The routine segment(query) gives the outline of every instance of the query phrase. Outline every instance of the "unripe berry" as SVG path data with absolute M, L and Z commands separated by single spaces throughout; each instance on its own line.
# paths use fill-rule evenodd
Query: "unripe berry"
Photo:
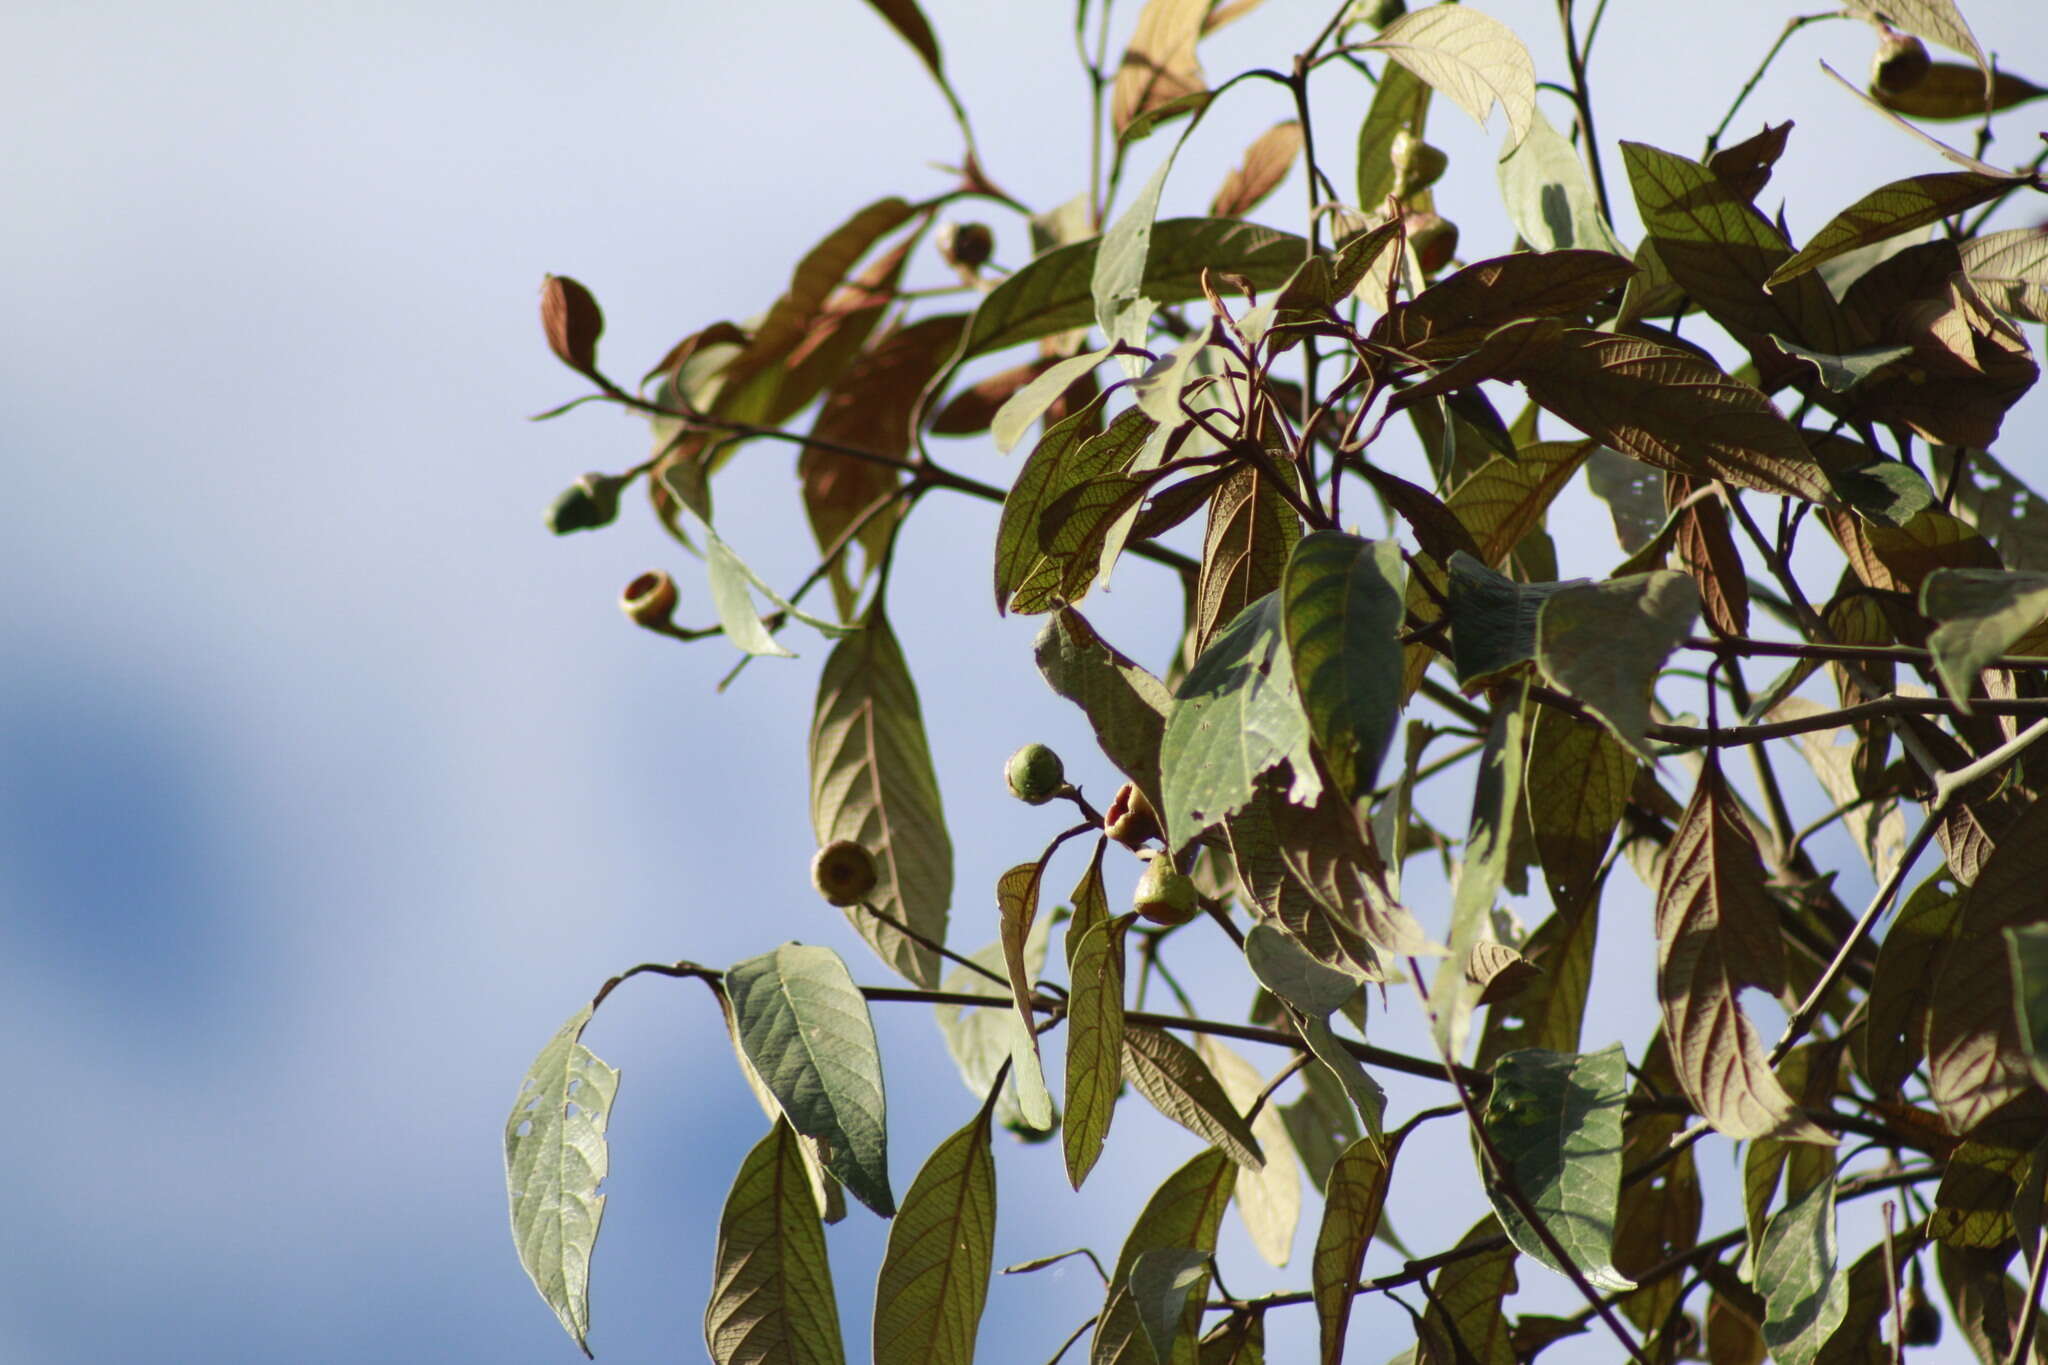
M 670 628 L 678 599 L 678 590 L 671 576 L 664 571 L 654 570 L 640 575 L 630 582 L 621 595 L 620 607 L 630 620 L 644 628 L 660 631 Z
M 872 890 L 877 881 L 877 870 L 871 854 L 857 842 L 839 839 L 826 845 L 815 855 L 811 868 L 812 881 L 819 894 L 830 904 L 841 907 L 857 904 Z
M 1152 859 L 1147 865 L 1134 894 L 1134 909 L 1149 922 L 1165 926 L 1182 925 L 1193 919 L 1198 910 L 1198 892 L 1191 878 L 1177 870 L 1168 858 L 1161 856 Z
M 617 516 L 620 492 L 626 481 L 617 477 L 600 473 L 586 473 L 556 498 L 547 513 L 546 522 L 550 531 L 557 535 L 599 528 L 611 523 Z
M 1444 152 L 1404 128 L 1397 133 L 1391 146 L 1391 159 L 1396 172 L 1395 195 L 1402 198 L 1433 185 L 1447 169 L 1448 157 Z
M 1042 805 L 1058 796 L 1066 786 L 1062 761 L 1055 751 L 1042 744 L 1032 743 L 1017 750 L 1005 764 L 1005 781 L 1012 795 L 1030 805 Z
M 1154 838 L 1161 837 L 1161 830 L 1156 813 L 1141 790 L 1127 782 L 1119 789 L 1104 817 L 1104 829 L 1108 837 L 1135 851 Z
M 1921 39 L 1885 27 L 1872 60 L 1870 83 L 1875 92 L 1886 95 L 1898 95 L 1911 91 L 1923 83 L 1932 68 L 1931 59 Z
M 943 258 L 951 265 L 971 273 L 987 262 L 993 254 L 993 234 L 985 224 L 974 222 L 957 224 L 949 222 L 941 225 L 936 236 L 936 244 Z

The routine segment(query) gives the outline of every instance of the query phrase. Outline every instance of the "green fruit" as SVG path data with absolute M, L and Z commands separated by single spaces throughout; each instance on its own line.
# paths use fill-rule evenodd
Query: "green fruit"
M 1876 93 L 1895 96 L 1909 92 L 1923 83 L 1931 70 L 1931 59 L 1921 39 L 1884 27 L 1878 49 L 1873 56 L 1870 83 Z
M 1161 855 L 1148 862 L 1134 895 L 1134 909 L 1149 922 L 1165 926 L 1182 925 L 1193 919 L 1199 908 L 1198 892 L 1191 878 L 1175 869 L 1169 860 Z
M 1396 133 L 1391 149 L 1391 158 L 1397 175 L 1394 193 L 1403 199 L 1436 183 L 1447 169 L 1448 157 L 1442 150 L 1424 141 L 1405 128 Z
M 1020 748 L 1007 760 L 1005 778 L 1010 793 L 1030 805 L 1041 805 L 1055 798 L 1066 786 L 1062 761 L 1055 751 L 1042 744 L 1034 743 Z
M 811 868 L 812 881 L 819 894 L 830 904 L 844 908 L 858 903 L 876 886 L 877 870 L 871 854 L 858 843 L 848 840 L 839 840 L 828 844 L 815 855 Z

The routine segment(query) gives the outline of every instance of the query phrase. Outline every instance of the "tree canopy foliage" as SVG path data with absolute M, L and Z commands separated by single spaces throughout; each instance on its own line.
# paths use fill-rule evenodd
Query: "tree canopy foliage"
M 546 341 L 593 389 L 581 399 L 645 414 L 652 453 L 623 473 L 585 475 L 551 511 L 557 533 L 604 527 L 636 484 L 680 547 L 704 562 L 715 621 L 686 626 L 666 571 L 635 579 L 622 605 L 650 633 L 778 656 L 794 631 L 828 638 L 808 740 L 816 887 L 905 984 L 865 985 L 833 949 L 787 942 L 728 967 L 643 963 L 606 983 L 539 1053 L 505 1131 L 512 1227 L 524 1267 L 581 1347 L 617 1073 L 580 1041 L 593 1012 L 630 976 L 694 979 L 716 996 L 768 1132 L 740 1164 L 720 1221 L 704 1338 L 718 1363 L 845 1360 L 825 1225 L 849 1216 L 889 1219 L 868 1359 L 968 1362 L 994 1272 L 997 1127 L 1039 1138 L 1081 1192 L 1125 1104 L 1148 1104 L 1201 1140 L 1144 1205 L 1064 1348 L 1096 1362 L 1257 1362 L 1271 1314 L 1312 1314 L 1322 1357 L 1507 1365 L 1589 1332 L 1602 1359 L 1877 1363 L 1948 1330 L 1991 1365 L 2048 1358 L 2039 1320 L 2048 1147 L 2048 778 L 2048 510 L 1998 446 L 2003 417 L 2039 377 L 2026 327 L 2048 320 L 2048 231 L 2031 225 L 2048 149 L 2017 170 L 1984 161 L 2009 112 L 2048 92 L 1992 63 L 1951 0 L 1899 0 L 1789 21 L 1757 74 L 1810 22 L 1867 22 L 1878 47 L 1863 102 L 1953 166 L 1871 185 L 1802 243 L 1762 206 L 1792 124 L 1724 142 L 1757 79 L 1741 87 L 1697 156 L 1627 139 L 1603 162 L 1587 65 L 1602 16 L 1560 3 L 1566 69 L 1544 78 L 1514 32 L 1471 5 L 1343 4 L 1278 64 L 1213 81 L 1201 43 L 1259 0 L 1146 0 L 1133 16 L 1080 0 L 1075 22 L 1097 133 L 1084 191 L 1052 209 L 1018 203 L 983 168 L 964 97 L 916 0 L 869 0 L 938 82 L 962 139 L 954 188 L 924 201 L 879 197 L 824 233 L 757 317 L 703 320 L 629 388 L 599 366 L 599 304 L 566 276 L 544 284 Z M 1041 745 L 1011 760 L 1012 793 L 1072 818 L 989 888 L 961 889 L 913 671 L 888 614 L 901 527 L 932 498 L 1000 503 L 988 578 L 959 608 L 1043 617 L 1029 666 L 1082 713 L 1121 789 L 1100 806 Z M 929 1004 L 978 1107 L 898 1186 L 873 1005 Z M 792 444 L 816 568 L 785 592 L 747 566 L 713 508 L 715 477 L 742 444 Z M 1404 1150 L 1462 1126 L 1490 1212 L 1458 1242 L 1364 1274 Z M 1615 875 L 1638 877 L 1654 899 L 1656 1018 L 1618 1044 L 1582 1045 L 1602 903 Z M 1260 82 L 1288 92 L 1297 115 L 1253 140 L 1202 218 L 1158 216 L 1175 152 L 1215 105 Z M 1443 104 L 1502 129 L 1496 180 L 1515 238 L 1469 256 L 1433 197 L 1446 165 L 1426 126 Z M 1115 572 L 1179 589 L 1181 647 L 1140 661 L 1090 622 L 1088 597 Z M 1303 1289 L 1241 1297 L 1217 1273 L 1218 1224 L 1231 1204 L 1275 1265 L 1314 1219 Z M 1608 505 L 1620 547 L 1606 577 L 1561 580 L 1549 511 L 1577 480 Z M 1180 935 L 1220 936 L 1258 984 L 1250 1000 L 1189 999 L 1164 956 Z M 1313 120 L 1309 75 L 1348 67 L 1372 92 L 1356 133 Z M 932 452 L 941 437 L 1025 452 L 1007 488 L 957 473 Z M 1739 1144 L 1741 1205 L 1709 1216 L 1697 1166 L 1701 1143 Z M 1408 1055 L 1363 1040 L 1369 1012 L 1417 1011 L 1434 1050 Z M 1346 1348 L 1363 1299 L 1405 1309 L 1406 1345 Z M 1504 1308 L 1523 1275 L 1569 1282 L 1580 1308 L 1564 1317 Z M 1882 1239 L 1841 1248 L 1838 1206 L 1887 1198 Z M 1426 819 L 1416 790 L 1465 777 L 1464 826 Z M 984 946 L 949 934 L 954 903 L 995 904 L 1000 933 Z M 1417 860 L 1448 870 L 1448 913 L 1403 897 Z M 1400 1113 L 1376 1076 L 1426 1077 L 1443 1102 Z M 969 210 L 1016 216 L 1032 245 L 1009 261 Z M 1146 863 L 1131 909 L 1110 904 L 1108 859 Z M 1840 827 L 1863 866 L 1821 866 L 1813 836 Z M 958 286 L 912 288 L 919 253 L 937 253 Z M 1171 148 L 1141 185 L 1125 174 L 1145 140 Z M 1071 844 L 1085 869 L 1067 894 L 1054 856 Z M 1618 195 L 1644 228 L 1633 247 L 1616 234 Z M 1745 991 L 1777 1001 L 1784 1026 L 1759 1024 Z M 1299 174 L 1305 204 L 1270 199 Z M 1143 1008 L 1155 981 L 1179 1008 Z

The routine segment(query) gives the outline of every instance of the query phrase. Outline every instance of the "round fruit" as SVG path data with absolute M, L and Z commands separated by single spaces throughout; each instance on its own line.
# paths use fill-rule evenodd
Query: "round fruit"
M 828 844 L 815 855 L 811 868 L 812 881 L 819 894 L 830 904 L 841 907 L 857 904 L 877 883 L 877 870 L 871 854 L 858 843 L 848 840 L 839 840 Z
M 636 624 L 649 629 L 660 630 L 669 627 L 678 599 L 678 590 L 671 576 L 664 571 L 656 570 L 638 575 L 623 591 L 620 601 L 621 610 Z
M 1447 168 L 1449 158 L 1442 150 L 1424 141 L 1406 129 L 1401 129 L 1392 142 L 1391 157 L 1396 173 L 1395 196 L 1404 198 L 1436 183 Z
M 1924 44 L 1916 37 L 1887 28 L 1883 28 L 1879 46 L 1873 57 L 1870 82 L 1874 90 L 1883 95 L 1900 95 L 1917 88 L 1928 76 L 1932 63 Z
M 1055 751 L 1042 744 L 1032 743 L 1017 750 L 1006 763 L 1005 777 L 1010 793 L 1030 805 L 1041 805 L 1055 798 L 1066 786 L 1062 761 Z
M 1161 856 L 1149 861 L 1134 894 L 1134 909 L 1149 922 L 1165 926 L 1182 925 L 1193 919 L 1198 910 L 1198 892 L 1191 878 L 1175 869 L 1168 858 Z
M 978 222 L 942 224 L 937 235 L 937 245 L 941 254 L 949 264 L 972 273 L 991 258 L 994 244 L 992 232 L 986 225 Z

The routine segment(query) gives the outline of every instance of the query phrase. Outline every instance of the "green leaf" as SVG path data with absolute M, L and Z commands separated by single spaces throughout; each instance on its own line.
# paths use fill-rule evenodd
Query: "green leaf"
M 1033 1128 L 1049 1131 L 1052 1125 L 1051 1103 L 1044 1079 L 1032 1001 L 1035 977 L 1043 962 L 1047 925 L 1039 923 L 1037 902 L 1045 864 L 1042 860 L 1009 869 L 998 879 L 997 890 L 1003 963 L 1011 985 L 1016 1024 L 1015 1037 L 1021 1045 L 1012 1048 L 1013 1070 L 1024 1119 Z M 1031 944 L 1036 939 L 1036 963 Z
M 812 822 L 820 846 L 845 838 L 861 845 L 875 861 L 878 879 L 866 902 L 934 942 L 945 942 L 952 885 L 952 852 L 914 684 L 879 601 L 869 610 L 864 629 L 834 647 L 821 675 L 809 741 Z M 848 919 L 888 965 L 922 987 L 934 987 L 940 976 L 938 955 L 856 907 L 848 908 Z
M 1108 644 L 1079 612 L 1065 608 L 1050 619 L 1034 643 L 1034 655 L 1041 673 L 1055 692 L 1082 708 L 1106 757 L 1143 792 L 1155 811 L 1165 808 L 1160 775 L 1160 749 L 1173 696 L 1157 678 Z
M 1836 215 L 1794 256 L 1779 266 L 1765 282 L 1767 290 L 1794 278 L 1825 261 L 1869 243 L 1883 240 L 1978 206 L 2004 195 L 2029 178 L 2021 175 L 1960 171 L 1923 175 L 1895 181 L 1870 193 Z
M 2008 313 L 2032 322 L 2048 322 L 2048 235 L 2030 227 L 1992 233 L 1958 243 L 1961 259 L 1971 282 L 1989 302 Z
M 1510 1322 L 1502 1310 L 1503 1300 L 1517 1289 L 1516 1249 L 1506 1242 L 1495 1250 L 1467 1254 L 1441 1269 L 1419 1334 L 1420 1360 L 1471 1365 L 1514 1365 L 1518 1358 L 1510 1337 Z M 1468 1252 L 1476 1245 L 1500 1235 L 1497 1222 L 1489 1215 L 1473 1226 L 1453 1249 Z
M 1699 612 L 1698 590 L 1690 575 L 1673 571 L 1658 571 L 1600 583 L 1567 586 L 1543 602 L 1538 618 L 1537 655 L 1540 668 L 1555 686 L 1583 703 L 1623 741 L 1645 757 L 1651 755 L 1645 738 L 1651 690 L 1666 658 L 1687 637 Z
M 1186 218 L 1161 221 L 1152 225 L 1149 252 L 1145 259 L 1142 292 L 1162 306 L 1202 298 L 1201 269 L 1244 275 L 1260 290 L 1278 289 L 1299 266 L 1306 246 L 1299 236 L 1231 219 Z M 1095 318 L 1092 287 L 1101 238 L 1093 238 L 1046 252 L 1012 274 L 986 296 L 975 313 L 955 365 L 987 353 L 1088 325 Z
M 1173 1172 L 1149 1199 L 1124 1243 L 1110 1279 L 1110 1295 L 1097 1324 L 1090 1355 L 1091 1362 L 1122 1361 L 1136 1365 L 1146 1359 L 1141 1342 L 1143 1331 L 1130 1290 L 1131 1271 L 1142 1254 L 1159 1248 L 1181 1248 L 1207 1253 L 1214 1251 L 1218 1227 L 1232 1195 L 1239 1167 L 1219 1150 L 1210 1147 Z M 1192 1358 L 1192 1350 L 1182 1350 L 1175 1356 Z
M 1987 108 L 1983 75 L 1979 68 L 1948 62 L 1933 62 L 1921 82 L 1911 89 L 1892 93 L 1873 91 L 1875 101 L 1890 112 L 1917 120 L 1981 120 L 1989 112 L 2000 112 L 2048 94 L 2048 89 L 2004 69 L 1994 73 L 1991 97 Z
M 1509 127 L 1506 151 L 1512 153 L 1528 135 L 1535 113 L 1535 80 L 1533 63 L 1521 40 L 1501 22 L 1466 6 L 1434 5 L 1408 12 L 1388 24 L 1364 47 L 1379 49 L 1459 105 L 1483 126 L 1496 101 L 1505 113 Z
M 1399 717 L 1402 697 L 1402 657 L 1397 635 L 1404 618 L 1404 579 L 1399 544 L 1389 539 L 1375 542 L 1339 532 L 1319 532 L 1302 539 L 1291 554 L 1280 591 L 1281 609 L 1291 662 L 1310 730 L 1337 792 L 1354 803 L 1370 793 Z
M 1830 393 L 1845 394 L 1853 392 L 1873 376 L 1914 353 L 1911 345 L 1875 346 L 1838 354 L 1807 350 L 1781 337 L 1773 337 L 1774 341 L 1792 358 L 1812 365 L 1822 384 Z
M 791 943 L 733 966 L 724 976 L 736 1032 L 749 1061 L 797 1132 L 826 1144 L 825 1166 L 855 1197 L 884 1218 L 896 1212 L 887 1174 L 885 1105 L 880 1056 L 866 1002 L 837 954 L 826 948 Z
M 1756 1282 L 1765 1295 L 1764 1337 L 1778 1365 L 1811 1365 L 1848 1310 L 1846 1286 L 1836 1264 L 1834 1181 L 1831 1174 L 1770 1220 L 1759 1247 Z
M 1863 1048 L 1863 1072 L 1879 1095 L 1896 1093 L 1920 1065 L 1925 1055 L 1924 1038 L 1929 999 L 1933 983 L 1929 969 L 1947 940 L 1961 908 L 1959 896 L 1945 886 L 1939 872 L 1922 883 L 1905 901 L 1882 940 L 1867 1001 L 1867 1023 L 1858 1036 Z
M 1509 1167 L 1508 1173 L 1588 1282 L 1606 1292 L 1626 1291 L 1636 1286 L 1612 1267 L 1615 1215 L 1622 1173 L 1623 1113 L 1629 1083 L 1625 1056 L 1618 1043 L 1597 1053 L 1577 1055 L 1531 1049 L 1510 1053 L 1498 1059 L 1483 1121 L 1486 1133 Z M 1511 1240 L 1527 1255 L 1562 1272 L 1554 1257 L 1505 1195 L 1489 1183 L 1488 1195 Z
M 1062 506 L 1062 500 L 1094 482 L 1121 472 L 1136 457 L 1153 427 L 1152 420 L 1136 407 L 1123 410 L 1098 434 L 1092 430 L 1107 399 L 1106 393 L 1048 430 L 1024 465 L 1005 500 L 997 531 L 994 586 L 998 611 L 1038 612 L 1062 606 L 1084 594 L 1096 575 L 1097 561 L 1086 532 L 1106 529 Z M 1142 486 L 1133 486 L 1128 495 L 1142 496 Z
M 1345 1149 L 1358 1140 L 1362 1131 L 1355 1112 L 1336 1074 L 1321 1062 L 1312 1062 L 1302 1071 L 1303 1090 L 1298 1100 L 1278 1106 L 1312 1188 L 1320 1190 L 1327 1185 L 1332 1167 Z
M 1293 547 L 1301 537 L 1300 519 L 1279 491 L 1277 479 L 1254 465 L 1236 468 L 1217 489 L 1211 499 L 1203 543 L 1193 617 L 1197 651 L 1206 650 L 1222 627 L 1254 600 L 1278 588 Z M 1291 465 L 1281 456 L 1276 465 L 1282 479 L 1290 477 Z
M 1498 694 L 1475 782 L 1470 827 L 1453 889 L 1448 956 L 1438 967 L 1429 997 L 1434 1035 L 1441 1050 L 1462 1058 L 1471 1013 L 1483 988 L 1468 968 L 1477 945 L 1496 940 L 1492 913 L 1504 879 L 1517 810 L 1522 803 L 1522 769 L 1526 746 L 1523 689 L 1510 689 Z
M 1308 723 L 1295 694 L 1289 657 L 1282 638 L 1280 595 L 1270 592 L 1244 608 L 1204 651 L 1177 691 L 1161 745 L 1163 805 L 1159 807 L 1172 848 L 1183 848 L 1205 829 L 1244 807 L 1252 798 L 1258 777 L 1284 760 L 1292 765 L 1291 801 L 1311 801 L 1321 788 L 1310 753 Z
M 2048 573 L 1976 569 L 1940 568 L 1929 574 L 1921 586 L 1920 611 L 1939 623 L 1926 640 L 1947 693 L 1966 714 L 1971 711 L 1969 698 L 1982 670 L 2048 617 Z
M 1008 454 L 1028 430 L 1065 391 L 1109 356 L 1111 348 L 1102 348 L 1058 361 L 1011 396 L 995 414 L 990 429 L 999 450 Z
M 1369 214 L 1383 211 L 1384 202 L 1393 189 L 1397 173 L 1391 156 L 1395 137 L 1405 129 L 1419 139 L 1425 129 L 1432 88 L 1402 64 L 1390 62 L 1384 68 L 1358 136 L 1356 163 L 1359 207 Z
M 1293 805 L 1268 793 L 1265 801 L 1277 850 L 1288 874 L 1329 913 L 1347 959 L 1365 980 L 1384 980 L 1377 953 L 1394 956 L 1442 954 L 1444 948 L 1431 940 L 1410 911 L 1395 899 L 1388 885 L 1389 873 L 1354 807 L 1325 792 L 1309 805 Z M 1363 949 L 1349 940 L 1358 937 L 1367 941 Z
M 1112 1122 L 1123 1074 L 1123 925 L 1104 920 L 1090 925 L 1071 948 L 1065 1097 L 1067 1109 L 1062 1130 L 1064 1159 L 1071 1184 L 1078 1192 L 1099 1156 Z
M 892 1225 L 877 1282 L 872 1359 L 880 1365 L 970 1365 L 990 1278 L 996 1218 L 996 1176 L 990 1144 L 995 1092 L 969 1124 L 941 1142 L 916 1176 Z
M 2036 1080 L 2048 1088 L 2048 927 L 2031 925 L 2004 929 L 2014 977 L 2014 994 L 2021 1040 Z
M 579 1348 L 589 1355 L 589 1262 L 607 1198 L 597 1192 L 609 1169 L 605 1135 L 619 1074 L 578 1041 L 594 1010 L 587 1005 L 563 1025 L 530 1065 L 505 1126 L 505 1164 L 512 1233 L 522 1266 Z
M 778 1117 L 772 1130 L 746 1157 L 721 1213 L 714 1263 L 714 1283 L 703 1323 L 710 1359 L 721 1365 L 832 1365 L 844 1358 L 826 1245 L 798 1137 L 786 1120 Z
M 1294 939 L 1269 923 L 1255 923 L 1246 934 L 1244 948 L 1247 962 L 1259 982 L 1280 999 L 1313 1017 L 1326 1017 L 1358 995 L 1360 977 L 1326 965 L 1307 953 Z
M 1269 1097 L 1250 1125 L 1266 1161 L 1261 1169 L 1240 1174 L 1234 1200 L 1247 1232 L 1260 1256 L 1277 1269 L 1287 1264 L 1301 1209 L 1300 1166 L 1285 1124 Z M 1203 1034 L 1197 1040 L 1197 1051 L 1218 1081 L 1231 1105 L 1240 1113 L 1248 1112 L 1266 1086 L 1260 1072 L 1214 1035 Z
M 1342 1360 L 1353 1294 L 1365 1253 L 1379 1225 L 1398 1143 L 1390 1143 L 1383 1152 L 1377 1142 L 1363 1138 L 1344 1150 L 1331 1167 L 1325 1190 L 1325 1204 L 1312 1262 L 1312 1289 L 1319 1322 L 1320 1358 L 1324 1365 L 1335 1365 Z
M 711 595 L 726 639 L 747 654 L 789 658 L 795 656 L 776 642 L 763 623 L 750 596 L 748 570 L 721 540 L 709 540 L 705 548 Z
M 1461 686 L 1497 676 L 1536 657 L 1538 623 L 1544 601 L 1576 583 L 1520 583 L 1490 568 L 1459 550 L 1448 561 L 1448 614 L 1452 627 L 1452 654 L 1455 671 Z
M 1991 68 L 1981 47 L 1953 0 L 1847 0 L 1847 8 L 1855 13 L 1941 45 L 1970 58 L 1987 76 Z
M 1015 1010 L 1013 997 L 982 975 L 963 966 L 949 972 L 940 988 L 946 992 L 986 997 L 988 1004 L 979 1008 L 950 1004 L 935 1005 L 933 1010 L 948 1049 L 968 1091 L 978 1097 L 986 1097 L 1006 1062 L 1012 1065 L 1005 1088 L 997 1103 L 995 1121 L 1049 1131 L 1055 1119 L 1041 1073 L 1034 1082 L 1028 1073 L 1033 1043 Z M 1033 925 L 1023 947 L 1023 960 L 1028 977 L 1035 980 L 1043 968 L 1052 916 L 1041 916 Z M 1002 976 L 1006 968 L 1003 945 L 997 941 L 968 954 L 969 960 Z
M 1194 1050 L 1162 1030 L 1126 1023 L 1123 1038 L 1124 1075 L 1134 1088 L 1162 1114 L 1226 1153 L 1234 1161 L 1255 1171 L 1262 1167 L 1265 1159 L 1257 1140 L 1206 1064 Z
M 1591 906 L 1599 870 L 1614 833 L 1626 808 L 1637 766 L 1635 758 L 1607 727 L 1575 718 L 1555 708 L 1539 707 L 1533 723 L 1525 784 L 1527 812 L 1548 889 L 1559 912 L 1574 915 Z
M 1514 151 L 1498 163 L 1497 174 L 1504 206 L 1517 233 L 1537 251 L 1582 247 L 1628 257 L 1628 250 L 1619 242 L 1601 212 L 1588 171 L 1576 148 L 1546 120 L 1539 109 L 1532 112 L 1528 134 Z
M 1151 240 L 1161 192 L 1179 151 L 1207 111 L 1211 100 L 1204 98 L 1195 103 L 1189 125 L 1122 214 L 1103 234 L 1090 283 L 1096 322 L 1107 341 L 1138 346 L 1144 342 L 1152 316 L 1162 301 L 1146 292 Z M 1186 0 L 1151 0 L 1151 4 L 1170 3 L 1186 8 Z
M 1188 1248 L 1164 1247 L 1142 1252 L 1131 1266 L 1128 1291 L 1155 1361 L 1170 1361 L 1179 1342 L 1190 1334 L 1190 1309 L 1198 1323 L 1200 1299 L 1209 1279 L 1209 1253 Z

